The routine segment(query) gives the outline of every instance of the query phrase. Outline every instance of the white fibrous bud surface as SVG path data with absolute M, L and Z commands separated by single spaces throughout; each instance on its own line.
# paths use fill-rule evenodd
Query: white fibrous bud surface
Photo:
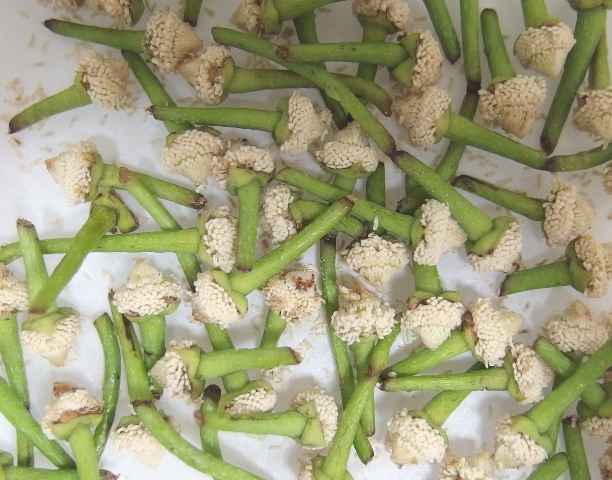
M 286 321 L 295 322 L 303 322 L 309 320 L 321 307 L 323 300 L 318 285 L 317 270 L 312 266 L 304 270 L 291 270 L 278 273 L 270 279 L 262 290 L 267 304 L 273 311 Z
M 607 263 L 607 259 L 606 248 L 592 236 L 587 234 L 577 238 L 574 245 L 576 253 L 576 256 L 582 267 L 592 275 L 591 279 L 588 283 L 583 294 L 588 297 L 597 298 L 601 297 L 607 294 L 608 290 L 609 278 L 608 271 L 610 268 Z
M 279 244 L 283 242 L 297 233 L 297 229 L 296 224 L 293 219 L 289 207 L 294 199 L 290 189 L 286 185 L 280 184 L 276 184 L 267 187 L 264 189 L 262 202 L 263 208 L 262 228 L 271 235 L 273 241 Z
M 579 130 L 587 132 L 598 138 L 603 140 L 605 147 L 612 139 L 612 87 L 608 87 L 602 90 L 588 90 L 583 92 L 579 92 L 576 97 L 577 105 L 573 113 L 573 124 Z
M 353 11 L 356 15 L 360 15 L 372 17 L 378 17 L 387 20 L 393 24 L 398 32 L 404 32 L 408 30 L 408 22 L 410 15 L 410 10 L 407 2 L 403 0 L 355 0 L 353 3 Z
M 474 346 L 475 354 L 481 358 L 486 367 L 491 366 L 501 366 L 508 347 L 514 336 L 518 334 L 522 325 L 522 317 L 518 314 L 512 311 L 505 309 L 494 310 L 490 298 L 479 298 L 468 306 L 471 319 L 471 329 L 474 339 Z
M 129 76 L 129 65 L 125 60 L 115 59 L 100 54 L 94 51 L 90 51 L 78 61 L 78 71 L 83 72 L 83 77 L 82 81 L 93 103 L 106 108 L 123 109 L 130 107 L 132 103 L 132 99 L 127 90 L 127 84 Z
M 27 329 L 22 329 L 20 333 L 20 338 L 24 351 L 34 355 L 40 355 L 45 358 L 56 367 L 63 366 L 70 351 L 73 343 L 81 330 L 82 319 L 76 315 L 69 315 L 56 323 L 51 334 Z
M 543 390 L 551 385 L 554 375 L 551 369 L 537 354 L 534 350 L 522 344 L 519 343 L 510 345 L 510 349 L 513 360 L 513 375 L 520 392 L 526 398 L 518 403 L 522 404 L 533 403 L 537 402 L 543 398 Z
M 161 443 L 154 438 L 149 431 L 145 429 L 143 425 L 139 423 L 134 423 L 118 427 L 111 435 L 111 439 L 115 448 L 121 452 L 129 452 L 133 454 L 142 462 L 150 468 L 156 468 L 166 450 Z
M 297 480 L 315 480 L 313 467 L 312 462 L 312 458 L 308 457 L 300 459 L 300 467 L 298 473 Z
M 52 431 L 53 425 L 67 423 L 76 417 L 102 413 L 102 404 L 97 401 L 87 390 L 75 387 L 66 383 L 60 382 L 56 382 L 54 385 L 51 403 L 46 406 L 41 422 L 41 426 L 46 435 L 50 438 L 56 438 Z
M 441 462 L 446 453 L 447 445 L 443 436 L 435 429 L 430 426 L 426 419 L 412 415 L 408 409 L 404 408 L 394 413 L 387 424 L 388 430 L 389 444 L 391 451 L 391 459 L 398 467 L 428 462 Z
M 475 271 L 480 272 L 491 270 L 507 273 L 511 273 L 517 269 L 520 260 L 523 244 L 522 224 L 516 219 L 513 220 L 497 242 L 492 252 L 481 255 L 470 253 L 468 258 Z
M 192 181 L 198 187 L 206 185 L 207 178 L 212 171 L 216 156 L 224 154 L 225 148 L 223 140 L 206 132 L 193 129 L 180 134 L 175 138 L 169 146 L 162 149 L 161 158 L 162 166 L 167 170 L 185 177 Z
M 514 44 L 514 52 L 523 67 L 531 69 L 539 73 L 550 77 L 555 78 L 562 72 L 567 55 L 575 43 L 573 32 L 564 22 L 558 22 L 554 25 L 543 25 L 536 27 L 532 27 L 521 33 Z
M 580 429 L 581 430 L 588 433 L 590 435 L 603 439 L 608 439 L 612 433 L 612 418 L 595 416 L 589 418 L 581 419 L 579 423 Z
M 421 35 L 417 46 L 411 82 L 414 89 L 421 89 L 432 85 L 436 83 L 440 80 L 442 73 L 443 55 L 439 45 L 429 30 L 416 31 Z
M 467 236 L 457 223 L 451 216 L 448 206 L 435 200 L 431 199 L 426 201 L 422 208 L 422 212 L 420 222 L 423 232 L 422 236 L 415 248 L 413 256 L 414 260 L 419 263 L 425 265 L 436 265 L 443 254 L 454 250 L 465 243 Z
M 247 413 L 270 412 L 274 407 L 277 400 L 277 396 L 275 390 L 270 388 L 259 387 L 237 396 L 224 408 L 225 412 L 234 414 Z
M 145 34 L 145 49 L 150 60 L 158 68 L 161 73 L 170 73 L 176 71 L 179 65 L 198 51 L 201 47 L 203 42 L 197 36 L 190 25 L 180 19 L 179 15 L 166 10 L 159 10 L 151 15 L 147 23 Z
M 434 87 L 426 87 L 422 91 L 411 93 L 395 100 L 393 106 L 399 122 L 406 130 L 408 134 L 408 141 L 414 146 L 418 148 L 425 149 L 433 146 L 437 138 L 438 121 L 446 114 L 450 107 L 451 101 L 449 96 L 444 90 Z
M 321 425 L 324 439 L 327 443 L 331 442 L 336 434 L 338 422 L 338 407 L 333 398 L 318 387 L 301 392 L 292 400 L 291 405 L 293 409 L 312 401 L 315 405 L 316 415 Z
M 216 157 L 213 169 L 213 173 L 221 188 L 226 188 L 227 180 L 231 168 L 236 167 L 255 172 L 270 174 L 274 171 L 275 166 L 272 156 L 267 150 L 250 145 L 238 145 L 229 148 L 222 157 Z
M 127 280 L 126 284 L 116 290 L 114 296 L 114 302 L 119 312 L 128 316 L 139 317 L 161 314 L 166 310 L 179 304 L 184 290 L 175 278 L 164 279 L 161 272 L 146 259 L 136 259 L 134 267 Z
M 600 458 L 598 463 L 601 476 L 602 480 L 609 480 L 612 476 L 612 446 L 607 448 Z
M 179 71 L 190 85 L 194 88 L 199 99 L 203 101 L 206 105 L 217 105 L 222 101 L 223 95 L 223 84 L 224 80 L 223 71 L 225 61 L 231 57 L 230 49 L 226 47 L 215 45 L 211 45 L 198 57 L 187 61 L 179 67 Z
M 27 286 L 24 282 L 18 281 L 10 269 L 0 262 L 0 320 L 27 309 L 29 305 L 28 300 L 28 295 Z
M 261 16 L 261 0 L 241 0 L 238 7 L 231 16 L 230 21 L 231 23 L 240 29 L 254 35 L 260 36 L 264 33 L 260 18 Z
M 588 355 L 592 354 L 604 344 L 609 337 L 609 326 L 597 320 L 589 308 L 583 302 L 575 300 L 559 315 L 554 315 L 550 317 L 544 329 L 546 335 L 551 342 L 561 351 L 565 353 L 581 352 Z
M 88 8 L 96 12 L 104 13 L 113 19 L 121 21 L 125 23 L 130 23 L 131 19 L 130 8 L 130 4 L 129 0 L 85 0 L 84 5 Z
M 202 237 L 202 241 L 206 247 L 206 249 L 212 260 L 214 266 L 229 274 L 234 266 L 236 259 L 238 231 L 238 219 L 230 213 L 229 207 L 223 206 L 208 213 L 208 219 L 203 226 L 206 232 Z
M 332 118 L 332 114 L 327 108 L 317 111 L 310 99 L 294 91 L 289 100 L 288 113 L 288 127 L 290 131 L 289 138 L 284 141 L 280 148 L 282 152 L 291 155 L 298 155 L 306 152 L 310 144 L 319 140 L 322 140 L 329 131 Z
M 219 285 L 209 273 L 200 273 L 194 283 L 195 293 L 192 302 L 193 316 L 196 321 L 203 323 L 212 323 L 224 328 L 240 320 L 242 316 L 235 303 L 225 289 Z
M 190 379 L 188 373 L 188 368 L 182 360 L 178 352 L 182 349 L 187 349 L 192 347 L 196 344 L 189 340 L 173 340 L 170 343 L 163 357 L 155 363 L 149 372 L 151 376 L 164 390 L 170 396 L 182 399 L 187 402 L 191 401 L 191 394 L 192 388 Z
M 510 414 L 506 414 L 501 417 L 497 424 L 495 429 L 496 441 L 494 459 L 496 465 L 498 469 L 520 469 L 526 466 L 536 465 L 546 460 L 547 454 L 544 448 L 539 445 L 530 437 L 522 433 L 513 431 L 512 426 L 512 418 Z
M 379 161 L 376 150 L 369 145 L 368 137 L 360 126 L 355 122 L 351 122 L 343 129 L 336 133 L 333 140 L 324 144 L 323 149 L 316 152 L 317 159 L 330 169 L 340 170 L 352 167 L 354 165 L 360 165 L 360 170 L 367 173 L 375 171 Z
M 486 450 L 482 450 L 474 454 L 464 457 L 459 456 L 452 453 L 448 453 L 443 460 L 440 467 L 440 472 L 439 476 L 440 480 L 491 480 L 494 470 L 495 470 L 491 456 Z
M 413 330 L 420 338 L 425 346 L 431 350 L 437 349 L 450 335 L 452 331 L 460 325 L 465 306 L 459 302 L 452 302 L 441 297 L 430 297 L 425 302 L 420 304 L 414 309 L 405 311 L 401 317 L 402 326 L 408 330 Z
M 539 112 L 539 108 L 546 98 L 546 82 L 543 78 L 519 75 L 513 78 L 495 84 L 490 87 L 479 91 L 480 98 L 479 107 L 480 114 L 485 122 L 500 127 L 505 131 L 520 138 L 524 137 L 530 130 L 533 123 Z
M 395 311 L 387 302 L 379 299 L 362 287 L 351 290 L 340 286 L 340 308 L 332 314 L 331 325 L 336 335 L 349 345 L 374 335 L 380 339 L 389 334 L 393 330 Z
M 91 171 L 96 161 L 96 150 L 94 145 L 89 142 L 79 142 L 71 149 L 45 161 L 45 165 L 55 182 L 62 187 L 67 204 L 72 206 L 85 202 L 89 195 L 92 187 L 92 176 Z
M 366 238 L 354 244 L 346 251 L 342 252 L 342 255 L 349 268 L 359 273 L 362 279 L 370 284 L 379 291 L 384 292 L 387 288 L 391 277 L 408 263 L 408 254 L 406 246 L 401 242 L 390 241 L 376 235 L 372 234 Z

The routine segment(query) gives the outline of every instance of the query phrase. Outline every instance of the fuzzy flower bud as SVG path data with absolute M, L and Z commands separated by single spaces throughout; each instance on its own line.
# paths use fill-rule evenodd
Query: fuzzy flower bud
M 317 159 L 327 167 L 334 170 L 341 170 L 350 168 L 355 166 L 359 172 L 370 173 L 376 170 L 379 160 L 375 149 L 370 147 L 367 135 L 359 125 L 355 122 L 351 122 L 343 129 L 337 132 L 333 140 L 325 144 L 322 150 L 316 152 Z
M 612 434 L 612 418 L 595 416 L 585 419 L 581 419 L 579 424 L 581 430 L 586 432 L 591 435 L 599 438 L 606 439 Z
M 194 282 L 195 292 L 192 302 L 193 316 L 197 322 L 206 323 L 213 323 L 225 328 L 241 319 L 244 316 L 226 289 L 221 286 L 210 273 L 199 273 L 196 281 Z
M 130 107 L 132 103 L 132 99 L 127 90 L 127 84 L 129 76 L 129 64 L 125 61 L 104 56 L 94 51 L 90 51 L 78 61 L 78 71 L 83 73 L 82 82 L 92 102 L 105 108 L 122 109 Z
M 269 233 L 275 243 L 280 244 L 297 233 L 297 228 L 290 211 L 289 205 L 293 202 L 294 198 L 289 187 L 283 184 L 276 184 L 265 188 L 263 195 L 263 220 L 262 225 L 263 229 Z
M 290 133 L 289 137 L 282 144 L 280 148 L 282 152 L 291 155 L 298 155 L 307 151 L 309 145 L 318 140 L 322 140 L 329 130 L 332 118 L 331 112 L 326 108 L 320 111 L 316 111 L 311 100 L 295 91 L 289 99 L 288 112 L 288 126 Z
M 162 386 L 165 392 L 171 396 L 182 399 L 188 402 L 192 401 L 192 391 L 193 389 L 189 375 L 189 367 L 183 360 L 180 354 L 182 350 L 185 350 L 198 348 L 194 342 L 190 340 L 173 340 L 170 343 L 163 357 L 155 363 L 149 372 L 152 378 Z
M 223 157 L 217 157 L 213 169 L 213 173 L 219 184 L 222 188 L 226 188 L 230 169 L 236 167 L 255 172 L 259 172 L 269 174 L 273 172 L 275 167 L 273 159 L 270 153 L 266 150 L 254 146 L 238 144 L 238 146 L 230 147 Z
M 408 22 L 410 14 L 410 10 L 407 2 L 403 0 L 355 0 L 352 7 L 355 15 L 371 17 L 378 19 L 386 20 L 393 24 L 395 28 L 398 32 L 404 32 L 408 30 Z
M 338 417 L 338 407 L 334 399 L 318 387 L 313 388 L 300 393 L 291 401 L 291 408 L 296 408 L 310 402 L 314 402 L 315 408 L 315 414 L 320 423 L 323 435 L 324 441 L 329 444 L 333 439 L 337 431 Z
M 261 0 L 240 0 L 239 6 L 230 17 L 230 22 L 240 29 L 256 36 L 263 36 L 264 31 L 260 20 L 261 14 Z
M 417 90 L 427 87 L 436 83 L 440 80 L 442 73 L 443 55 L 439 45 L 429 30 L 417 31 L 420 35 L 416 51 L 411 81 L 412 87 Z
M 538 73 L 555 78 L 561 73 L 567 55 L 575 43 L 575 41 L 572 30 L 563 22 L 558 22 L 553 25 L 543 25 L 536 27 L 532 27 L 521 33 L 517 39 L 514 46 L 514 52 L 523 67 L 534 70 Z
M 241 392 L 237 395 L 227 394 L 232 396 L 231 400 L 220 408 L 222 411 L 234 414 L 247 413 L 268 412 L 272 410 L 276 404 L 277 398 L 276 391 L 270 385 L 260 381 L 256 381 L 246 387 L 249 390 Z
M 230 213 L 229 207 L 223 206 L 215 210 L 209 211 L 204 218 L 202 240 L 205 250 L 200 255 L 203 261 L 209 263 L 213 266 L 220 269 L 226 273 L 230 273 L 234 266 L 236 259 L 238 227 L 238 219 Z
M 85 6 L 94 11 L 106 14 L 112 19 L 119 20 L 125 23 L 131 23 L 130 4 L 129 0 L 85 0 Z
M 602 90 L 590 90 L 578 93 L 576 97 L 577 101 L 577 106 L 574 111 L 573 116 L 573 124 L 579 130 L 587 132 L 602 140 L 606 146 L 612 139 L 612 87 L 607 87 Z
M 514 380 L 519 390 L 520 394 L 525 399 L 519 401 L 520 404 L 535 403 L 543 398 L 542 390 L 549 386 L 552 382 L 554 375 L 552 370 L 537 354 L 534 350 L 520 343 L 510 345 L 510 349 L 512 357 L 512 364 Z
M 11 271 L 4 264 L 0 263 L 0 321 L 4 318 L 10 317 L 20 311 L 25 311 L 28 307 L 28 296 L 27 287 L 25 283 L 17 280 Z
M 506 414 L 500 418 L 495 429 L 496 441 L 494 457 L 494 461 L 498 469 L 507 469 L 511 468 L 518 469 L 541 463 L 547 458 L 547 454 L 544 448 L 539 445 L 530 437 L 522 433 L 513 431 L 512 426 L 512 418 L 510 414 Z
M 46 406 L 41 422 L 41 426 L 46 435 L 50 438 L 58 438 L 65 439 L 65 432 L 69 437 L 70 431 L 64 432 L 61 427 L 76 423 L 75 421 L 80 417 L 101 415 L 103 407 L 87 390 L 75 387 L 69 384 L 61 382 L 54 383 L 51 403 Z
M 119 421 L 119 425 L 111 435 L 111 439 L 116 449 L 121 452 L 129 452 L 133 454 L 142 462 L 147 466 L 152 469 L 157 467 L 162 457 L 166 451 L 165 447 L 155 439 L 147 429 L 138 421 L 137 417 L 125 417 Z M 178 431 L 180 426 L 169 417 L 166 420 L 174 430 Z
M 513 218 L 509 226 L 504 232 L 499 239 L 491 252 L 480 255 L 472 253 L 468 254 L 468 259 L 475 271 L 480 272 L 491 270 L 507 273 L 511 273 L 517 269 L 521 254 L 523 243 L 522 226 L 519 220 Z
M 609 273 L 610 267 L 608 264 L 608 257 L 606 247 L 600 243 L 592 236 L 587 234 L 577 238 L 574 245 L 577 259 L 583 269 L 590 273 L 593 276 L 582 293 L 587 297 L 598 298 L 607 294 L 609 281 Z
M 461 457 L 457 455 L 450 453 L 445 456 L 440 467 L 440 472 L 439 476 L 440 480 L 490 480 L 494 470 L 493 462 L 490 454 L 486 450 L 482 450 L 466 457 Z
M 190 25 L 183 21 L 175 13 L 165 10 L 161 10 L 154 13 L 148 20 L 145 32 L 145 50 L 151 62 L 163 73 L 175 72 L 179 65 L 198 51 L 201 47 L 203 42 L 197 36 Z
M 426 419 L 414 415 L 408 409 L 404 408 L 394 413 L 388 423 L 388 446 L 391 450 L 391 460 L 399 467 L 426 462 L 434 462 L 439 463 L 445 455 L 447 447 L 447 441 L 438 429 L 432 427 Z
M 276 313 L 286 321 L 295 322 L 303 322 L 309 320 L 314 313 L 318 311 L 323 301 L 317 282 L 317 270 L 311 266 L 304 270 L 295 270 L 280 272 L 271 278 L 262 290 L 266 300 L 266 304 Z
M 231 57 L 230 49 L 226 47 L 213 45 L 206 48 L 204 52 L 199 57 L 187 61 L 179 67 L 179 71 L 185 79 L 196 91 L 198 98 L 203 101 L 206 105 L 216 105 L 220 103 L 224 97 L 223 93 L 224 73 L 224 65 L 226 60 Z

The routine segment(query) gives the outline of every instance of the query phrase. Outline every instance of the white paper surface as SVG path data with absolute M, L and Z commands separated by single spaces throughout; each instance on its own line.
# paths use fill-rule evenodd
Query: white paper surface
M 133 110 L 127 113 L 90 106 L 58 115 L 15 135 L 5 134 L 9 118 L 44 94 L 50 95 L 72 84 L 77 59 L 90 48 L 106 53 L 112 50 L 53 35 L 42 24 L 43 20 L 65 14 L 34 0 L 18 2 L 5 2 L 0 28 L 2 40 L 0 79 L 0 164 L 0 244 L 16 241 L 15 220 L 21 217 L 34 223 L 41 239 L 73 236 L 87 217 L 89 205 L 67 207 L 61 191 L 44 168 L 44 160 L 66 150 L 73 142 L 93 141 L 106 162 L 132 168 L 189 186 L 188 181 L 163 171 L 159 159 L 166 129 L 143 110 L 149 103 L 134 78 L 129 90 L 137 97 Z M 102 352 L 91 321 L 107 310 L 107 291 L 124 283 L 133 263 L 134 254 L 91 254 L 60 297 L 59 304 L 75 308 L 88 318 L 64 368 L 53 368 L 43 359 L 25 354 L 33 415 L 40 420 L 55 380 L 67 380 L 92 391 L 99 399 L 103 367 Z M 296 392 L 317 384 L 340 400 L 334 365 L 321 319 L 307 325 L 290 326 L 279 343 L 298 349 L 304 356 L 304 363 L 292 368 L 285 382 L 279 385 L 277 411 L 285 410 Z M 289 439 L 221 433 L 224 459 L 267 479 L 294 479 L 304 450 Z M 470 454 L 484 446 L 492 452 L 494 423 L 502 412 L 523 410 L 505 393 L 472 393 L 444 425 L 453 453 Z M 376 454 L 370 465 L 364 467 L 352 453 L 349 469 L 355 479 L 437 479 L 436 465 L 409 466 L 399 471 L 390 461 L 384 445 L 385 423 L 395 409 L 422 407 L 432 394 L 386 394 L 376 391 L 378 432 L 372 441 Z M 495 303 L 524 314 L 525 330 L 519 340 L 529 343 L 536 337 L 549 315 L 561 312 L 574 298 L 582 298 L 598 316 L 611 309 L 610 295 L 599 299 L 585 299 L 570 287 L 519 294 Z M 553 174 L 534 171 L 508 160 L 469 148 L 459 170 L 542 198 L 550 190 Z M 445 256 L 438 268 L 445 288 L 459 291 L 466 304 L 480 297 L 495 296 L 503 275 L 494 273 L 482 275 L 473 272 L 463 251 Z M 151 470 L 129 454 L 117 452 L 109 443 L 100 465 L 126 479 L 202 478 L 199 474 L 166 453 L 157 469 Z M 590 196 L 597 208 L 597 221 L 591 232 L 601 241 L 612 241 L 610 196 L 604 193 L 601 182 L 602 168 L 560 175 Z M 320 41 L 360 40 L 360 27 L 346 1 L 321 10 L 317 15 Z M 252 294 L 248 317 L 229 330 L 237 346 L 253 347 L 259 342 L 264 314 L 260 294 Z M 525 244 L 523 260 L 526 266 L 553 261 L 563 254 L 563 248 L 546 248 L 539 224 L 524 219 Z M 208 350 L 209 345 L 202 328 L 189 322 L 190 310 L 186 303 L 168 318 L 168 340 L 190 337 Z M 225 24 L 238 2 L 207 1 L 197 31 L 207 44 L 211 43 L 210 27 Z M 193 421 L 194 407 L 164 396 L 158 406 L 180 422 L 185 439 L 199 445 L 198 431 Z M 482 6 L 497 7 L 510 46 L 523 27 L 519 2 L 481 1 Z M 319 173 L 313 158 L 307 155 L 296 159 L 281 155 L 269 136 L 252 132 L 224 130 L 231 136 L 246 136 L 257 145 L 273 149 L 279 164 L 284 163 Z M 274 109 L 277 101 L 289 91 L 229 97 L 226 105 Z M 450 89 L 457 109 L 465 88 L 459 60 L 453 68 L 445 61 L 445 75 L 438 85 Z M 401 311 L 414 286 L 408 272 L 396 276 L 388 300 Z M 178 74 L 164 77 L 169 92 L 180 105 L 192 105 L 196 96 Z M 571 152 L 594 147 L 593 140 L 567 126 L 557 152 Z M 387 160 L 388 206 L 394 208 L 403 191 L 403 175 Z M 141 254 L 167 274 L 181 275 L 173 254 Z M 0 450 L 14 451 L 14 432 L 10 425 L 0 417 Z M 420 2 L 411 2 L 413 28 L 431 28 L 425 9 Z M 550 12 L 574 25 L 574 15 L 563 0 L 548 1 Z M 195 211 L 167 204 L 183 227 L 195 226 Z M 212 208 L 228 202 L 227 196 L 211 186 L 204 191 Z M 441 155 L 447 143 L 445 139 L 428 152 L 409 151 L 429 162 Z M 594 463 L 606 445 L 587 439 L 594 477 L 599 476 Z M 141 218 L 141 231 L 158 229 L 132 199 L 124 196 Z M 465 355 L 438 370 L 462 371 L 473 361 Z M 112 24 L 105 16 L 90 17 L 83 9 L 76 18 L 106 27 Z M 394 362 L 405 356 L 409 347 L 399 339 L 391 355 Z M 130 413 L 126 389 L 122 389 L 117 418 Z M 500 209 L 471 196 L 468 197 L 493 216 L 505 213 Z M 392 119 L 383 120 L 394 129 L 401 147 L 409 147 Z M 536 147 L 541 122 L 524 141 Z M 548 80 L 547 109 L 558 81 Z M 10 264 L 18 277 L 23 278 L 23 265 L 18 260 Z M 458 29 L 458 2 L 450 2 L 453 18 Z M 48 269 L 54 268 L 61 256 L 49 256 Z M 317 261 L 312 251 L 302 259 L 304 264 Z M 490 81 L 483 55 L 483 84 Z M 245 56 L 233 51 L 239 65 L 245 65 Z M 382 70 L 377 78 L 386 85 L 387 73 Z M 180 13 L 182 8 L 173 1 L 169 8 Z M 38 455 L 37 466 L 51 466 Z M 525 73 L 513 56 L 518 73 Z M 344 72 L 353 72 L 353 66 L 345 66 Z M 159 9 L 167 4 L 155 2 Z

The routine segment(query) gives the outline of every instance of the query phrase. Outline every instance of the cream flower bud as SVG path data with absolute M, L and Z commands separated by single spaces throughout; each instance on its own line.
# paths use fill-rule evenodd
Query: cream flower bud
M 309 145 L 318 140 L 322 140 L 329 130 L 332 118 L 331 112 L 325 108 L 318 112 L 310 99 L 296 92 L 294 92 L 289 99 L 288 112 L 288 126 L 290 133 L 289 138 L 284 141 L 280 148 L 282 152 L 291 155 L 298 155 L 307 151 Z
M 46 435 L 51 438 L 57 438 L 58 433 L 56 429 L 57 426 L 64 425 L 72 421 L 76 418 L 91 415 L 100 415 L 102 412 L 102 404 L 97 401 L 87 390 L 75 387 L 66 383 L 58 382 L 54 384 L 51 403 L 46 406 L 41 422 L 41 426 Z
M 242 319 L 243 315 L 230 295 L 213 277 L 210 273 L 200 273 L 194 283 L 195 293 L 192 302 L 193 316 L 196 321 L 203 323 L 213 323 L 225 328 L 234 323 Z
M 110 438 L 115 448 L 121 452 L 129 452 L 133 454 L 142 462 L 147 466 L 152 469 L 156 468 L 167 449 L 138 421 L 137 417 L 125 417 L 119 421 L 119 425 L 112 433 Z M 169 417 L 166 420 L 174 430 L 179 431 L 180 426 Z
M 573 124 L 579 130 L 587 132 L 603 140 L 606 146 L 612 139 L 612 87 L 607 87 L 602 90 L 588 90 L 583 92 L 579 92 L 576 97 L 577 105 L 573 113 Z
M 445 456 L 440 467 L 440 472 L 439 476 L 440 480 L 490 480 L 494 470 L 493 462 L 490 454 L 486 450 L 482 450 L 466 457 L 461 457 L 457 455 L 450 453 Z
M 598 298 L 607 294 L 609 281 L 609 271 L 611 268 L 608 264 L 608 257 L 605 246 L 599 242 L 592 236 L 587 234 L 577 238 L 575 242 L 574 247 L 578 261 L 582 267 L 593 276 L 582 293 L 587 297 Z
M 266 304 L 276 313 L 286 321 L 295 322 L 303 322 L 309 320 L 319 309 L 323 301 L 318 285 L 317 272 L 315 268 L 311 266 L 304 270 L 293 270 L 280 272 L 271 278 L 262 290 L 266 300 Z
M 230 17 L 230 22 L 237 27 L 253 35 L 260 36 L 264 33 L 260 18 L 261 16 L 261 0 L 240 0 L 239 6 Z
M 254 172 L 259 172 L 269 174 L 273 172 L 275 167 L 273 158 L 267 150 L 257 147 L 249 145 L 237 145 L 239 146 L 230 147 L 222 157 L 216 157 L 213 169 L 213 173 L 219 184 L 222 188 L 226 188 L 229 172 L 232 167 L 237 167 Z
M 226 60 L 231 57 L 230 49 L 226 47 L 213 45 L 206 48 L 204 52 L 198 57 L 187 61 L 179 67 L 179 71 L 190 85 L 195 89 L 198 97 L 201 100 L 207 105 L 217 105 L 223 100 L 223 85 L 224 81 L 223 72 L 223 68 Z
M 203 42 L 197 36 L 190 25 L 183 21 L 175 13 L 165 10 L 161 10 L 154 13 L 148 20 L 145 32 L 145 50 L 151 62 L 163 73 L 175 72 L 179 65 L 198 51 L 201 47 Z
M 275 184 L 265 188 L 263 194 L 263 217 L 262 228 L 271 235 L 272 239 L 275 243 L 280 244 L 297 233 L 297 227 L 292 217 L 289 207 L 294 198 L 289 187 L 283 184 Z
M 535 403 L 542 399 L 544 394 L 541 392 L 551 384 L 554 376 L 552 369 L 540 358 L 534 350 L 522 344 L 518 343 L 509 345 L 512 357 L 513 376 L 520 392 L 524 399 L 519 401 L 520 404 Z
M 164 390 L 170 396 L 182 399 L 187 402 L 192 402 L 192 387 L 187 365 L 183 361 L 180 355 L 180 351 L 184 349 L 189 349 L 197 345 L 191 340 L 173 340 L 170 343 L 163 357 L 155 363 L 149 372 L 151 376 Z
M 480 255 L 469 253 L 468 258 L 475 271 L 480 272 L 491 270 L 507 273 L 511 273 L 517 269 L 520 259 L 523 245 L 522 226 L 518 219 L 513 219 L 509 226 L 502 235 L 491 252 Z
M 205 247 L 205 254 L 209 259 L 213 266 L 218 268 L 226 273 L 230 273 L 234 266 L 236 259 L 238 231 L 238 219 L 230 213 L 229 207 L 223 206 L 207 213 L 205 222 L 203 228 L 205 232 L 202 236 L 202 241 Z
M 223 411 L 231 414 L 247 413 L 268 412 L 274 408 L 277 400 L 277 395 L 275 390 L 268 385 L 263 385 L 264 382 L 259 381 L 257 385 L 253 388 L 232 398 L 230 402 L 223 406 Z
M 417 31 L 420 35 L 416 51 L 411 82 L 413 88 L 418 90 L 427 87 L 436 83 L 440 80 L 442 73 L 443 55 L 439 45 L 429 30 Z
M 85 6 L 94 11 L 106 14 L 112 19 L 119 20 L 125 23 L 131 23 L 130 3 L 129 0 L 85 0 Z
M 430 462 L 439 463 L 445 455 L 447 447 L 447 441 L 438 430 L 432 427 L 426 419 L 414 415 L 406 408 L 405 408 L 394 413 L 388 423 L 388 445 L 391 450 L 391 460 L 399 466 Z
M 543 25 L 536 27 L 532 27 L 521 33 L 517 39 L 514 46 L 514 52 L 523 67 L 531 69 L 541 74 L 555 78 L 560 74 L 563 68 L 567 55 L 575 43 L 575 41 L 572 30 L 563 22 L 558 22 L 553 25 Z
M 354 14 L 383 19 L 392 23 L 398 32 L 404 32 L 408 30 L 408 22 L 410 15 L 410 10 L 408 4 L 405 0 L 355 0 L 352 7 Z
M 591 435 L 603 439 L 607 439 L 612 433 L 612 418 L 595 416 L 585 419 L 581 419 L 579 424 L 581 430 L 586 432 Z
M 531 437 L 519 432 L 515 432 L 512 428 L 512 418 L 510 414 L 506 414 L 500 418 L 495 429 L 496 441 L 494 459 L 496 465 L 498 469 L 504 469 L 513 468 L 518 469 L 528 466 L 538 464 L 546 460 L 547 456 L 545 449 L 536 443 Z
M 300 393 L 291 401 L 291 408 L 294 409 L 309 402 L 313 402 L 315 406 L 315 414 L 320 423 L 323 435 L 324 441 L 329 444 L 333 439 L 337 431 L 338 419 L 338 407 L 334 399 L 318 387 L 313 388 Z
M 129 64 L 124 60 L 120 60 L 106 57 L 94 51 L 90 51 L 78 61 L 78 71 L 82 72 L 83 76 L 82 81 L 86 88 L 87 92 L 93 103 L 106 108 L 123 109 L 130 107 L 132 103 L 132 99 L 127 90 L 127 83 L 129 76 Z
M 76 338 L 80 333 L 82 320 L 76 312 L 72 312 L 72 314 L 60 314 L 57 318 L 44 328 L 38 329 L 35 327 L 30 329 L 25 324 L 20 334 L 20 339 L 25 352 L 35 355 L 40 355 L 45 358 L 56 367 L 63 366 Z
M 612 162 L 611 162 L 604 168 L 603 173 L 603 177 L 602 181 L 603 183 L 604 189 L 608 194 L 612 194 Z
M 524 137 L 530 130 L 533 123 L 546 96 L 546 81 L 539 77 L 532 77 L 519 75 L 511 79 L 496 83 L 488 88 L 479 91 L 480 98 L 479 107 L 480 114 L 485 122 L 500 127 L 505 131 L 520 138 Z
M 355 122 L 351 122 L 343 129 L 336 133 L 333 140 L 325 144 L 322 150 L 316 152 L 317 159 L 327 167 L 334 170 L 346 169 L 356 166 L 360 172 L 370 173 L 376 170 L 379 160 L 375 149 L 370 147 L 367 135 L 359 125 Z
M 0 321 L 5 318 L 15 314 L 28 308 L 28 297 L 27 286 L 24 282 L 18 281 L 11 271 L 4 264 L 0 263 Z
M 600 472 L 602 480 L 607 480 L 612 478 L 612 446 L 607 448 L 600 458 L 598 462 Z
M 404 328 L 408 330 L 414 330 L 416 334 L 420 337 L 424 345 L 431 350 L 437 349 L 450 335 L 452 330 L 458 327 L 461 323 L 462 316 L 465 309 L 464 305 L 459 302 L 453 302 L 441 297 L 430 297 L 422 303 L 420 303 L 413 309 L 408 310 L 402 314 L 401 321 Z

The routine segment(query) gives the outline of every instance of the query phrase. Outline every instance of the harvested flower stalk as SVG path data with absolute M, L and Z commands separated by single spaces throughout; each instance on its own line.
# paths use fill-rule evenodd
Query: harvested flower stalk
M 437 34 L 447 59 L 452 65 L 461 57 L 461 50 L 458 38 L 445 0 L 423 0 L 431 21 Z
M 73 85 L 28 107 L 13 117 L 9 122 L 9 133 L 16 133 L 32 125 L 53 115 L 93 103 L 105 108 L 125 109 L 131 106 L 132 99 L 127 90 L 127 85 L 129 70 L 127 62 L 103 56 L 95 51 L 91 51 L 79 60 L 77 72 L 74 80 Z
M 183 21 L 174 13 L 167 10 L 161 10 L 154 13 L 148 20 L 145 30 L 119 30 L 86 25 L 54 19 L 47 20 L 43 23 L 48 29 L 57 34 L 82 40 L 105 45 L 123 50 L 146 55 L 147 59 L 157 67 L 161 73 L 168 73 L 175 72 L 182 63 L 197 52 L 202 47 L 202 42 L 195 34 L 192 27 Z

